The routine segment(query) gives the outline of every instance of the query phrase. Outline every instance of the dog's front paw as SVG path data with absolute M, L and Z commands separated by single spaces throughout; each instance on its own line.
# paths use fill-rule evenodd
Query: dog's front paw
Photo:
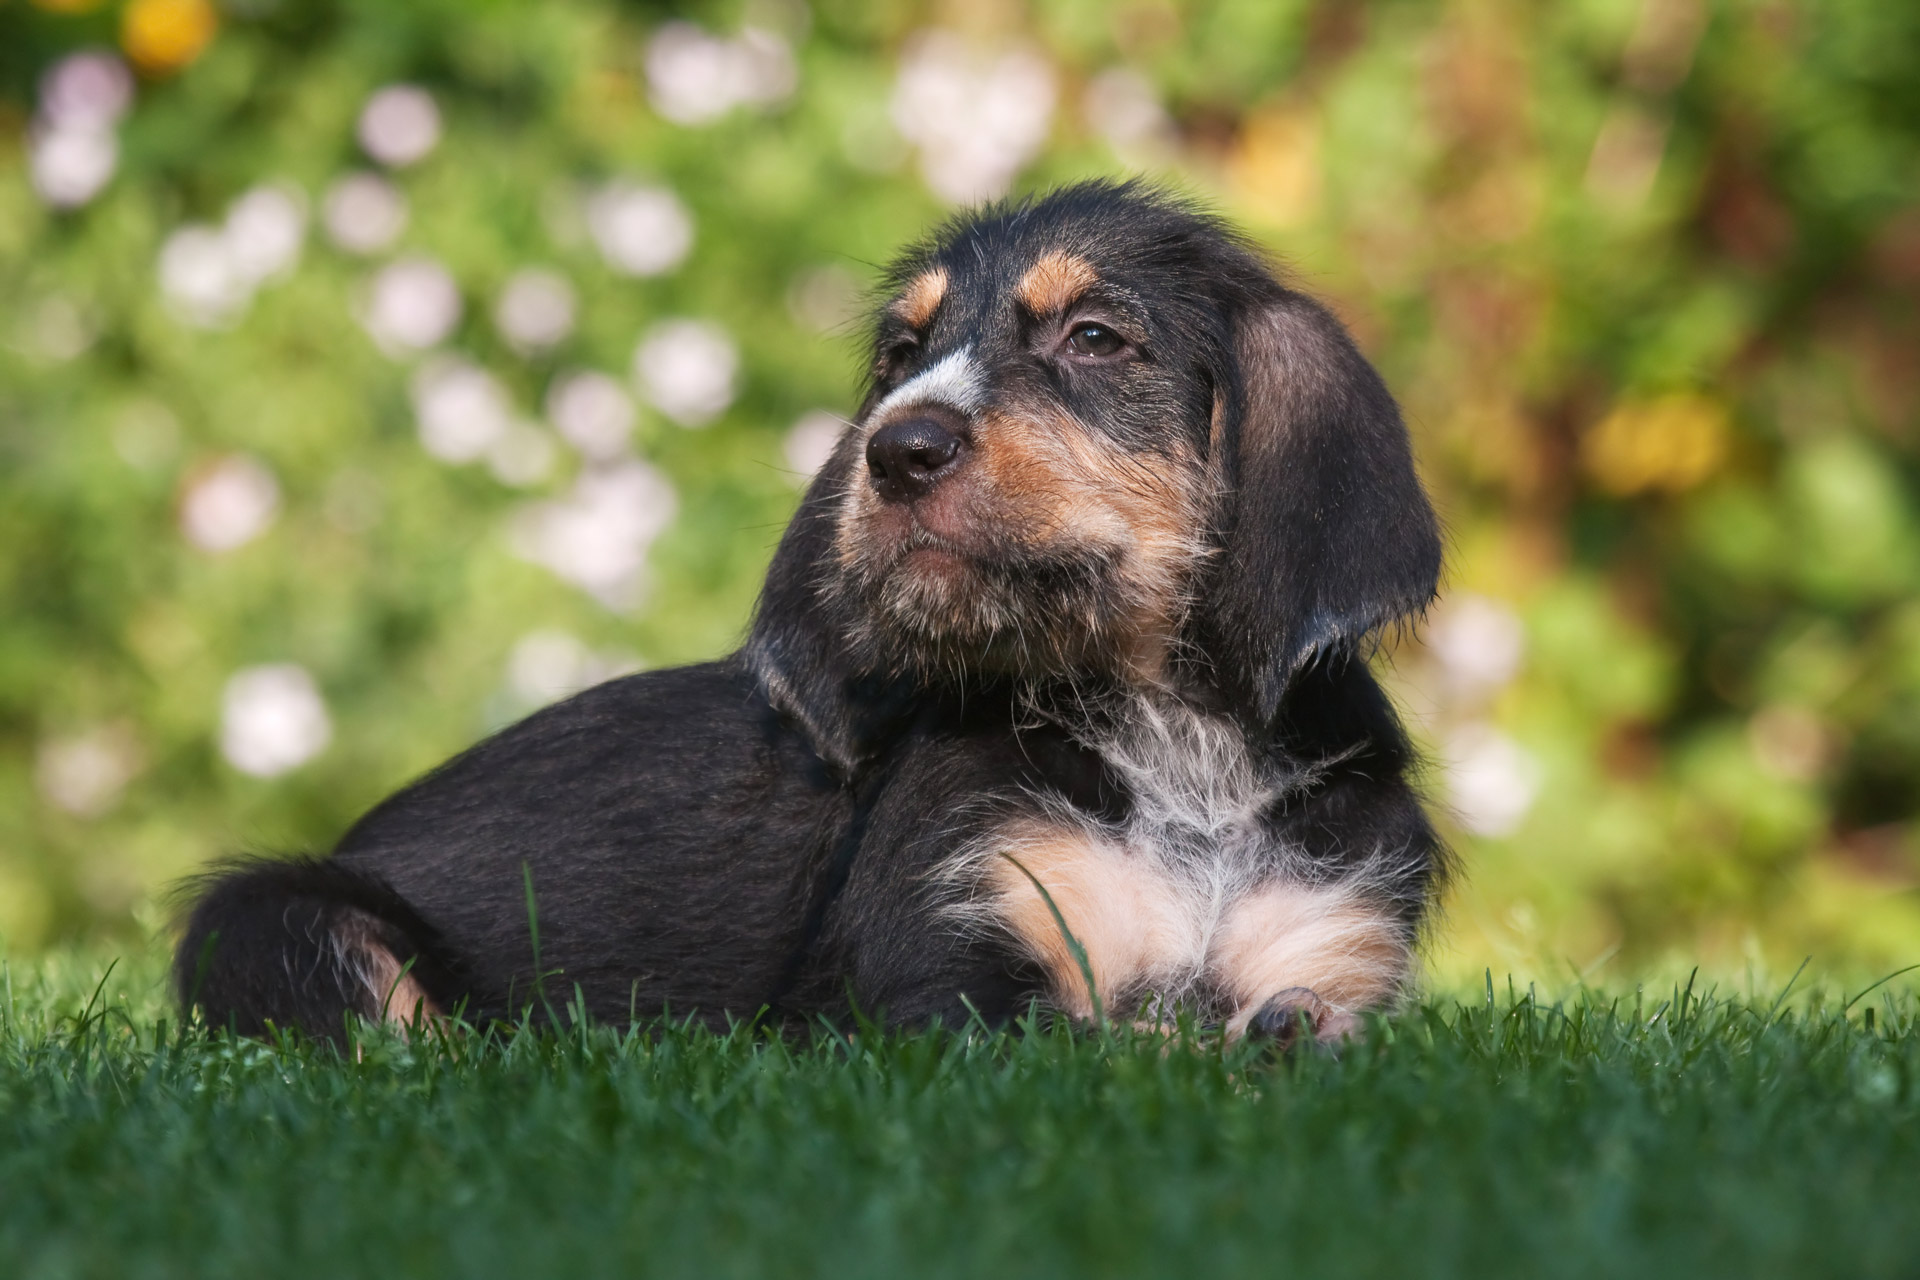
M 1272 996 L 1248 1019 L 1244 1034 L 1253 1039 L 1264 1041 L 1283 1051 L 1309 1039 L 1321 1044 L 1332 1044 L 1357 1033 L 1362 1023 L 1356 1014 L 1330 1006 L 1311 989 L 1294 986 Z

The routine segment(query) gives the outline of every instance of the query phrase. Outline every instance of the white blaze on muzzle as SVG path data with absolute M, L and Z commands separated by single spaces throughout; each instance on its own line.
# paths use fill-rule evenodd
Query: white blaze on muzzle
M 949 354 L 895 389 L 884 398 L 868 418 L 868 425 L 884 422 L 889 414 L 902 407 L 917 404 L 938 404 L 970 416 L 986 404 L 986 380 L 984 371 L 973 358 L 970 346 Z

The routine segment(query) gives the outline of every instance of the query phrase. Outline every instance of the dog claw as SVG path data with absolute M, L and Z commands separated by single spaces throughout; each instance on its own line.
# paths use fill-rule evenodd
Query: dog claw
M 1297 987 L 1284 990 L 1269 998 L 1247 1023 L 1245 1035 L 1270 1043 L 1274 1048 L 1284 1052 L 1309 1039 L 1322 1044 L 1331 1044 L 1354 1033 L 1360 1025 L 1359 1019 L 1351 1013 L 1334 1009 L 1308 988 Z

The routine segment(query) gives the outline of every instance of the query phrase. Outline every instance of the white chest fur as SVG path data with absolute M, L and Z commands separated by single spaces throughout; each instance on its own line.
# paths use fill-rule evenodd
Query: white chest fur
M 1033 807 L 968 847 L 949 873 L 964 895 L 953 913 L 970 927 L 1008 934 L 1047 972 L 1055 1003 L 1080 1017 L 1092 1013 L 1096 996 L 1108 1012 L 1138 1016 L 1151 1002 L 1184 1005 L 1237 1029 L 1274 993 L 1302 986 L 1336 1009 L 1366 1008 L 1389 997 L 1405 975 L 1410 939 L 1366 861 L 1337 873 L 1318 866 L 1275 836 L 1265 816 L 1284 795 L 1312 784 L 1312 778 L 1256 759 L 1236 725 L 1175 703 L 1140 700 L 1075 735 L 1100 754 L 1132 799 L 1125 822 L 1104 823 L 1051 797 L 1033 796 Z

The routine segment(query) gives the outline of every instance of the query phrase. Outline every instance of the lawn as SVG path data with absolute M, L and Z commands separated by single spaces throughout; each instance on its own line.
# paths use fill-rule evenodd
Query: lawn
M 95 995 L 101 965 L 73 956 L 8 969 L 0 1034 L 0 1258 L 9 1277 L 276 1276 L 1063 1276 L 1913 1276 L 1920 1273 L 1920 1002 L 1889 984 L 1842 1007 L 1846 996 L 1727 997 L 1707 990 L 1577 991 L 1551 1000 L 1495 983 L 1470 1000 L 1434 999 L 1370 1027 L 1364 1044 L 1276 1059 L 1207 1040 L 1052 1030 L 831 1037 L 790 1045 L 750 1031 L 469 1036 L 449 1043 L 367 1038 L 357 1059 L 305 1046 L 235 1042 L 169 1021 L 149 964 L 116 971 Z

